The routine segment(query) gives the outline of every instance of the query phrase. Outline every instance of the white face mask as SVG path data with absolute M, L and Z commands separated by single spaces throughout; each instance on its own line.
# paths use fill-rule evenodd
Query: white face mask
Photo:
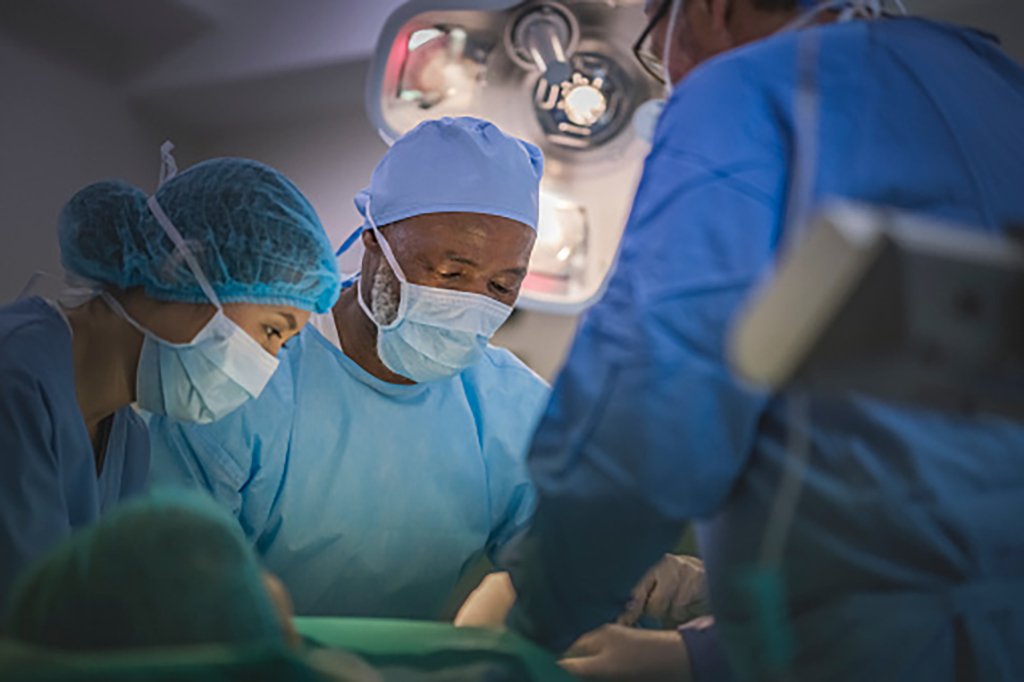
M 145 335 L 137 373 L 137 402 L 141 409 L 185 422 L 206 423 L 222 418 L 249 400 L 258 397 L 278 367 L 279 361 L 246 332 L 224 314 L 221 303 L 182 237 L 152 196 L 148 202 L 151 211 L 176 246 L 217 312 L 211 321 L 188 343 L 176 344 L 161 339 L 135 321 L 109 293 L 102 294 L 105 301 L 120 316 Z
M 358 283 L 357 298 L 362 309 L 378 328 L 377 353 L 384 365 L 393 372 L 419 383 L 441 380 L 457 375 L 480 359 L 490 338 L 511 314 L 512 308 L 486 296 L 413 284 L 407 280 L 388 243 L 372 221 L 368 204 L 367 216 L 381 249 L 399 284 L 399 298 L 397 310 L 392 320 L 390 315 L 383 321 L 365 304 L 361 278 Z

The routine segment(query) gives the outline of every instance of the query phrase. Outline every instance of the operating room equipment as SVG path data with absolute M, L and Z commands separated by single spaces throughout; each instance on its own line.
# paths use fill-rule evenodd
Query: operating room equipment
M 548 160 L 542 187 L 542 207 L 537 248 L 519 300 L 522 307 L 564 313 L 579 312 L 600 297 L 613 262 L 641 164 L 650 146 L 629 125 L 641 104 L 662 97 L 661 86 L 646 75 L 631 53 L 632 41 L 643 26 L 642 0 L 413 0 L 398 8 L 389 18 L 380 36 L 367 84 L 367 115 L 386 141 L 392 141 L 424 119 L 466 114 L 490 120 L 507 132 L 540 146 Z
M 1024 243 L 1010 235 L 963 229 L 954 223 L 932 219 L 914 213 L 846 202 L 838 203 L 820 213 L 813 228 L 783 257 L 777 272 L 738 322 L 732 341 L 732 363 L 747 380 L 776 389 L 794 386 L 824 393 L 861 392 L 893 400 L 966 413 L 989 412 L 1021 419 L 1024 411 Z

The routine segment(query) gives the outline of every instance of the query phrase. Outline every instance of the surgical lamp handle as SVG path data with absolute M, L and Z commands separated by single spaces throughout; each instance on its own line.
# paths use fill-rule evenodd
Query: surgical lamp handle
M 573 73 L 566 54 L 566 47 L 570 33 L 570 28 L 563 18 L 556 13 L 543 11 L 525 16 L 518 31 L 519 44 L 528 54 L 540 72 L 549 83 L 556 85 L 568 81 Z

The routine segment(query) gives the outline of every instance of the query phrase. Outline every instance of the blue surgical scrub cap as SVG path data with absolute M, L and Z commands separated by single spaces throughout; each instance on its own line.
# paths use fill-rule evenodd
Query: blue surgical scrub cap
M 205 161 L 168 180 L 155 194 L 157 201 L 188 244 L 221 301 L 287 305 L 321 314 L 333 305 L 340 290 L 340 279 L 330 242 L 312 205 L 286 177 L 268 166 L 250 160 L 225 158 Z M 102 181 L 81 189 L 64 207 L 60 215 L 58 229 L 63 265 L 70 273 L 120 289 L 143 287 L 147 295 L 161 300 L 200 303 L 209 301 L 192 272 L 148 207 L 146 193 L 121 181 Z
M 377 166 L 372 176 L 370 186 L 357 195 L 355 202 L 360 214 L 366 217 L 368 203 L 375 223 L 379 227 L 417 215 L 442 212 L 468 212 L 500 216 L 520 222 L 536 230 L 538 221 L 539 183 L 543 173 L 544 161 L 542 152 L 535 146 L 506 134 L 492 123 L 471 117 L 446 118 L 421 123 L 394 143 Z M 363 229 L 369 229 L 369 222 L 364 221 Z
M 29 644 L 72 650 L 102 650 L 212 644 L 284 643 L 283 626 L 263 582 L 262 571 L 236 520 L 202 493 L 168 489 L 124 504 L 90 527 L 80 530 L 31 568 L 16 585 L 5 633 Z

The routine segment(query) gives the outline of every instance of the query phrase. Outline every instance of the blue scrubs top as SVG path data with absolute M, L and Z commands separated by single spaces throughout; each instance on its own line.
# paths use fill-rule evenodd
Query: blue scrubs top
M 702 519 L 701 540 L 719 632 L 736 670 L 755 680 L 768 678 L 775 653 L 758 645 L 775 639 L 762 628 L 748 580 L 785 464 L 785 399 L 752 392 L 733 379 L 722 353 L 736 310 L 774 259 L 781 240 L 794 146 L 793 99 L 799 32 L 774 36 L 709 60 L 677 87 L 658 125 L 607 294 L 586 316 L 533 442 L 529 462 L 539 493 L 534 525 L 507 559 L 521 598 L 511 616 L 513 626 L 555 649 L 566 647 L 575 636 L 617 616 L 638 577 L 676 541 L 686 519 Z M 811 401 L 809 470 L 784 552 L 782 616 L 793 634 L 795 680 L 952 679 L 955 658 L 973 667 L 971 679 L 1024 678 L 1024 431 L 1023 425 L 989 417 L 946 414 L 852 397 Z M 830 25 L 812 29 L 820 34 L 820 154 L 814 192 L 817 201 L 836 196 L 898 207 L 995 233 L 1024 219 L 1024 71 L 984 35 L 915 18 Z
M 97 475 L 93 445 L 77 402 L 71 330 L 60 312 L 42 299 L 33 296 L 0 308 L 0 614 L 5 614 L 14 581 L 23 569 L 81 526 L 88 525 L 122 499 L 145 490 L 149 461 L 149 440 L 143 420 L 128 406 L 114 413 L 101 472 Z
M 550 390 L 542 380 L 505 350 L 490 347 L 480 361 L 453 379 L 409 386 L 390 384 L 373 377 L 309 326 L 282 351 L 280 368 L 262 395 L 216 423 L 199 426 L 176 423 L 161 417 L 151 418 L 154 482 L 202 486 L 232 509 L 269 570 L 277 574 L 289 589 L 299 615 L 437 618 L 463 570 L 485 552 L 499 549 L 526 524 L 532 512 L 534 496 L 525 467 L 526 448 Z

